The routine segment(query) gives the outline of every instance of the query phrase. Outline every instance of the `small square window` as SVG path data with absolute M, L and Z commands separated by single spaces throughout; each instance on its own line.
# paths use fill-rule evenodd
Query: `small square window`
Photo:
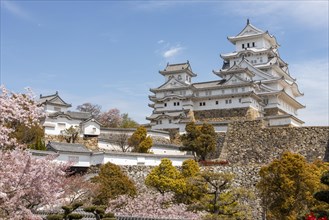
M 167 105 L 167 103 L 164 103 L 164 107 L 168 106 Z
M 220 104 L 218 103 L 220 102 L 216 101 L 216 105 Z
M 181 105 L 180 104 L 180 102 L 177 102 L 177 106 Z
M 242 44 L 242 48 L 245 48 L 244 45 L 245 44 Z

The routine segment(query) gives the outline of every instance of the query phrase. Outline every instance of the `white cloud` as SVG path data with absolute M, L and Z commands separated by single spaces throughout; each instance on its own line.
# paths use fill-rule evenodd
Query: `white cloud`
M 161 44 L 162 44 L 166 41 L 163 40 L 160 40 L 156 43 Z
M 175 47 L 173 47 L 167 50 L 163 53 L 163 57 L 166 58 L 171 58 L 175 56 L 181 52 L 184 48 L 178 45 Z
M 313 125 L 317 125 L 328 126 L 329 124 L 329 84 L 328 71 L 329 73 L 328 62 L 327 58 L 320 60 L 313 60 L 297 63 L 290 63 L 290 70 L 294 76 L 297 76 L 297 82 L 301 91 L 305 94 L 303 98 L 299 101 L 307 107 L 299 111 L 299 117 L 307 123 L 304 124 L 308 126 Z
M 244 1 L 232 2 L 225 4 L 229 9 L 225 11 L 242 16 L 246 16 L 264 22 L 264 17 L 271 18 L 275 17 L 277 19 L 269 19 L 265 20 L 268 23 L 272 23 L 272 25 L 276 25 L 283 22 L 288 20 L 294 22 L 299 25 L 303 25 L 309 28 L 328 28 L 328 6 L 329 2 L 325 0 L 311 1 L 312 0 L 307 1 Z M 220 10 L 223 10 L 222 6 Z
M 33 21 L 32 15 L 27 12 L 27 11 L 17 4 L 12 1 L 8 1 L 6 0 L 5 1 L 1 1 L 1 3 L 2 7 L 15 16 L 20 18 L 24 20 L 31 21 Z

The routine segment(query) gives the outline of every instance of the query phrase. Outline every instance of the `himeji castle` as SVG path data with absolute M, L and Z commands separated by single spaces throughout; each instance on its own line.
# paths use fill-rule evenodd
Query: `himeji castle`
M 200 123 L 206 122 L 213 124 L 218 132 L 231 121 L 264 119 L 268 126 L 301 126 L 304 122 L 298 118 L 297 111 L 306 107 L 296 100 L 303 95 L 299 90 L 295 79 L 290 75 L 287 63 L 281 59 L 278 49 L 280 45 L 274 36 L 253 26 L 248 20 L 246 25 L 240 33 L 227 39 L 235 46 L 235 52 L 220 54 L 223 61 L 222 69 L 212 71 L 220 79 L 212 81 L 192 83 L 192 78 L 198 76 L 193 71 L 190 63 L 167 64 L 164 70 L 158 72 L 165 77 L 165 83 L 158 87 L 150 89 L 153 94 L 148 97 L 153 103 L 148 105 L 154 109 L 151 115 L 147 118 L 150 122 L 152 129 L 178 129 L 183 133 L 186 123 L 193 121 Z

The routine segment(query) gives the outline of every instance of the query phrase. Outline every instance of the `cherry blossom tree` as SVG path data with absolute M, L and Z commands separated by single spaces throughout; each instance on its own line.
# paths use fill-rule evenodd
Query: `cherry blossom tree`
M 65 170 L 68 165 L 52 162 L 50 157 L 41 159 L 33 157 L 30 152 L 26 150 L 26 146 L 19 142 L 13 137 L 13 133 L 17 130 L 17 126 L 22 124 L 28 127 L 38 123 L 39 119 L 44 116 L 42 112 L 42 108 L 38 107 L 33 100 L 33 96 L 30 89 L 27 94 L 16 94 L 9 91 L 3 86 L 1 86 L 0 103 L 0 196 L 0 219 L 9 220 L 14 220 L 27 219 L 32 220 L 41 218 L 32 213 L 42 206 L 54 204 L 62 196 L 64 191 L 63 184 L 65 183 L 66 175 Z
M 122 121 L 121 115 L 120 114 L 120 110 L 119 110 L 115 108 L 114 109 L 110 109 L 106 112 L 102 112 L 97 119 L 103 126 L 108 127 L 119 127 Z
M 42 206 L 54 204 L 63 194 L 63 186 L 66 174 L 65 171 L 67 165 L 56 163 L 51 161 L 51 158 L 33 158 L 27 150 L 17 149 L 9 151 L 0 151 L 0 219 L 41 219 L 31 213 Z
M 11 134 L 14 132 L 18 125 L 22 124 L 30 128 L 33 124 L 38 123 L 39 119 L 44 116 L 43 109 L 37 106 L 36 102 L 33 101 L 33 94 L 31 90 L 27 88 L 27 94 L 19 94 L 13 93 L 9 91 L 3 86 L 1 86 L 0 103 L 0 148 L 17 146 L 20 144 L 16 142 L 16 140 Z
M 163 195 L 159 193 L 153 193 L 149 192 L 147 193 L 143 193 L 133 198 L 127 195 L 120 196 L 116 199 L 109 202 L 108 212 L 111 212 L 118 216 L 132 216 L 141 217 L 154 218 L 191 219 L 201 219 L 201 215 L 204 213 L 198 213 L 187 211 L 187 206 L 184 204 L 177 204 L 172 202 L 173 198 L 173 194 L 167 193 Z

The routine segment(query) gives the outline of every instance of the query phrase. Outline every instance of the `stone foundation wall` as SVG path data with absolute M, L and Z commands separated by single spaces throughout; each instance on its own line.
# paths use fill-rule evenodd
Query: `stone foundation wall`
M 266 108 L 268 109 L 264 109 L 264 116 L 268 116 L 279 115 L 286 114 L 285 112 L 278 108 Z
M 194 112 L 195 119 L 198 121 L 202 121 L 206 122 L 213 121 L 234 121 L 249 120 L 253 120 L 261 116 L 259 112 L 254 109 L 250 108 L 234 108 L 232 109 L 217 109 L 213 110 L 195 111 Z
M 273 127 L 269 128 L 264 126 L 264 122 L 260 120 L 253 120 L 255 121 L 233 122 L 229 124 L 224 143 L 222 152 L 220 156 L 220 160 L 227 160 L 232 164 L 265 164 L 280 156 L 285 151 L 289 151 L 301 154 L 306 157 L 308 161 L 313 161 L 317 159 L 326 160 L 325 155 L 329 155 L 329 147 L 328 143 L 329 135 L 329 127 Z
M 92 137 L 84 138 L 78 137 L 75 143 L 77 143 L 85 145 L 88 149 L 93 150 L 97 150 L 98 148 L 98 138 L 96 137 Z M 45 135 L 45 141 L 46 145 L 49 141 L 52 142 L 62 142 L 66 143 L 66 140 L 62 137 L 64 136 L 58 135 Z

